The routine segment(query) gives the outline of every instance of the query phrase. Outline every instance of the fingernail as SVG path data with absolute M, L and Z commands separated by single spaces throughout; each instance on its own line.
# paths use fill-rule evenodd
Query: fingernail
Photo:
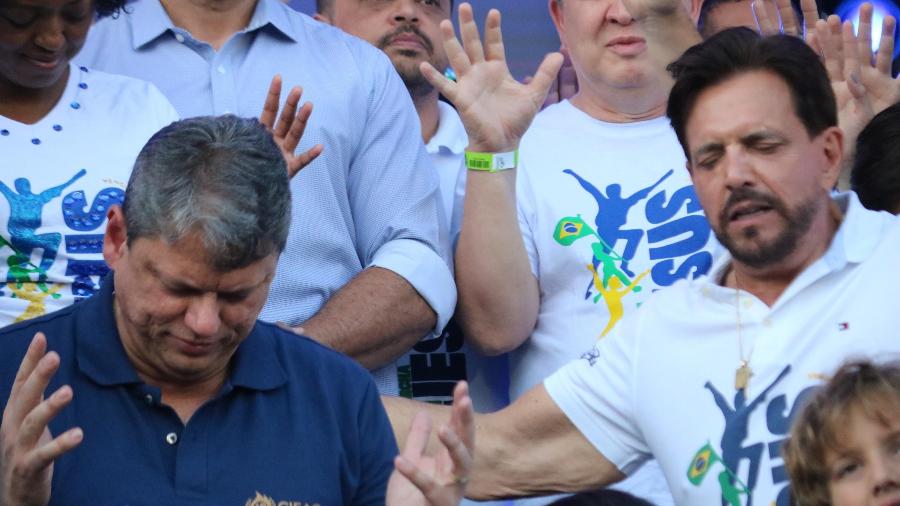
M 74 442 L 78 442 L 82 440 L 83 438 L 83 433 L 82 429 L 79 428 L 75 428 L 71 433 L 70 431 L 69 437 L 70 441 Z

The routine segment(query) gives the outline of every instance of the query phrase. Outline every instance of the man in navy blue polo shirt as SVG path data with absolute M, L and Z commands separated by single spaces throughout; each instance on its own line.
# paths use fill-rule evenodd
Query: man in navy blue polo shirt
M 109 209 L 103 254 L 112 272 L 96 296 L 50 315 L 9 327 L 0 333 L 4 351 L 0 356 L 0 400 L 4 409 L 0 436 L 1 504 L 210 505 L 369 505 L 382 504 L 397 447 L 370 374 L 345 355 L 257 320 L 287 236 L 290 216 L 290 197 L 284 159 L 268 133 L 256 121 L 228 117 L 198 118 L 175 123 L 156 134 L 140 153 L 128 186 L 124 206 Z

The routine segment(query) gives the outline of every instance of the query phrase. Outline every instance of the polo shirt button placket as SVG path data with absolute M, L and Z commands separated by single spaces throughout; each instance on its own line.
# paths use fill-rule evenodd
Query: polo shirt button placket
M 178 436 L 175 432 L 171 432 L 167 434 L 165 438 L 166 442 L 170 445 L 175 445 L 178 441 Z

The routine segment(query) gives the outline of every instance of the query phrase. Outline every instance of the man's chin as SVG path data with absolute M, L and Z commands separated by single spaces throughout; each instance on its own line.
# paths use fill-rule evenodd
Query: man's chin
M 774 239 L 764 240 L 758 237 L 751 239 L 742 238 L 736 241 L 729 239 L 725 241 L 720 240 L 735 260 L 752 268 L 759 268 L 775 266 L 790 256 L 796 249 L 796 242 L 787 237 L 780 236 Z

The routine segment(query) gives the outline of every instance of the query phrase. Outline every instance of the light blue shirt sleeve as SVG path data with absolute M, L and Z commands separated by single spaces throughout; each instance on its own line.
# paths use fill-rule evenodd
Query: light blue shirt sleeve
M 246 117 L 258 117 L 272 76 L 280 72 L 285 84 L 282 100 L 293 85 L 303 86 L 303 101 L 314 103 L 314 110 L 297 151 L 304 151 L 321 142 L 325 152 L 292 180 L 293 205 L 291 230 L 286 248 L 280 260 L 261 319 L 297 325 L 315 315 L 330 297 L 366 268 L 376 265 L 393 271 L 409 282 L 437 313 L 437 324 L 429 337 L 438 336 L 455 309 L 456 290 L 452 274 L 446 218 L 442 214 L 438 183 L 421 139 L 419 120 L 408 93 L 387 57 L 375 47 L 295 11 L 276 0 L 259 0 L 248 27 L 236 33 L 218 50 L 173 24 L 158 0 L 132 2 L 118 18 L 104 18 L 93 26 L 78 61 L 105 71 L 137 77 L 154 83 L 169 99 L 182 117 L 231 113 Z

